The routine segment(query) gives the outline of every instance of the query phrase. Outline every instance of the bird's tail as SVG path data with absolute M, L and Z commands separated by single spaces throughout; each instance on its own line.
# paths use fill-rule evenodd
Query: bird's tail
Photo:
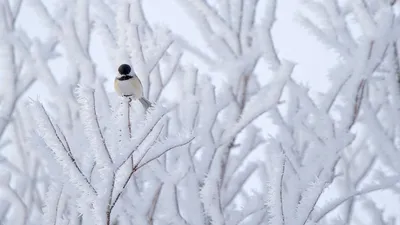
M 145 98 L 143 97 L 142 96 L 139 100 L 145 109 L 146 110 L 153 105 L 152 104 L 152 103 Z

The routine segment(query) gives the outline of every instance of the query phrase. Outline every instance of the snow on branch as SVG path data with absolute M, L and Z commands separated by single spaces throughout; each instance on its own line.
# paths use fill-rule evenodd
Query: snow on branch
M 12 223 L 16 224 L 17 225 L 25 225 L 28 218 L 28 210 L 24 202 L 15 190 L 14 190 L 7 184 L 2 183 L 1 185 L 0 183 L 0 199 L 5 200 L 6 200 L 11 203 L 13 207 L 15 207 L 14 212 L 13 219 L 11 219 Z
M 95 152 L 96 156 L 96 161 L 100 167 L 101 166 L 110 167 L 114 160 L 112 159 L 104 137 L 103 132 L 99 123 L 99 120 L 96 109 L 96 101 L 93 89 L 86 88 L 81 86 L 77 91 L 78 102 L 81 107 L 81 112 L 82 120 L 85 122 L 84 127 L 87 135 L 87 139 L 91 141 L 91 149 Z
M 48 149 L 52 151 L 54 157 L 62 167 L 64 172 L 69 177 L 63 182 L 70 182 L 80 190 L 79 196 L 86 202 L 86 208 L 90 208 L 88 204 L 94 204 L 93 215 L 100 223 L 110 224 L 112 211 L 123 195 L 131 178 L 144 167 L 156 160 L 169 151 L 186 145 L 193 140 L 192 135 L 184 130 L 179 131 L 177 135 L 172 134 L 167 136 L 160 132 L 165 125 L 165 120 L 160 120 L 172 109 L 166 109 L 160 106 L 156 106 L 145 114 L 141 114 L 140 111 L 132 111 L 133 115 L 126 117 L 122 114 L 120 118 L 140 117 L 135 119 L 136 123 L 132 124 L 132 138 L 121 138 L 119 145 L 108 145 L 114 141 L 107 139 L 115 137 L 111 133 L 118 133 L 128 123 L 115 123 L 99 124 L 99 112 L 96 106 L 95 90 L 86 86 L 82 86 L 77 89 L 77 100 L 80 105 L 80 112 L 84 136 L 88 144 L 74 146 L 81 149 L 71 149 L 70 144 L 71 137 L 65 135 L 53 121 L 43 105 L 37 101 L 32 101 L 31 106 L 37 125 L 38 134 L 44 141 Z M 94 153 L 94 166 L 88 175 L 81 167 L 85 159 L 79 159 L 72 152 Z M 122 162 L 119 157 L 111 158 L 118 152 L 122 153 Z M 121 100 L 121 106 L 130 102 Z M 106 133 L 102 132 L 105 125 L 108 129 Z M 69 192 L 65 189 L 66 194 L 74 195 L 74 192 Z M 55 192 L 55 189 L 50 189 L 49 192 Z M 52 220 L 57 219 L 53 217 L 47 217 Z M 104 115 L 114 115 L 108 112 Z M 89 145 L 89 150 L 83 147 Z M 121 114 L 129 113 L 126 111 Z M 160 128 L 155 126 L 159 124 Z
M 34 116 L 36 120 L 38 134 L 44 141 L 49 149 L 53 152 L 54 156 L 63 168 L 65 173 L 69 176 L 71 181 L 80 189 L 86 193 L 92 195 L 96 194 L 96 190 L 89 181 L 86 175 L 82 171 L 80 167 L 79 167 L 75 158 L 71 153 L 71 151 L 68 146 L 68 143 L 63 143 L 63 142 L 60 136 L 60 131 L 58 131 L 53 123 L 50 118 L 42 103 L 36 101 L 32 101 L 31 105 Z
M 294 75 L 297 65 L 284 59 L 277 48 L 273 28 L 277 25 L 279 5 L 277 0 L 255 0 L 213 1 L 203 0 L 177 1 L 192 21 L 208 49 L 199 48 L 189 37 L 177 35 L 173 30 L 149 23 L 147 1 L 75 0 L 61 3 L 52 9 L 46 1 L 34 0 L 28 4 L 50 31 L 47 37 L 33 40 L 24 32 L 15 32 L 16 19 L 22 1 L 6 2 L 0 5 L 0 29 L 5 38 L 0 44 L 0 71 L 6 75 L 0 93 L 0 137 L 4 137 L 5 129 L 12 126 L 13 136 L 1 140 L 0 146 L 15 147 L 20 164 L 0 155 L 0 166 L 13 174 L 5 175 L 1 187 L 0 219 L 22 224 L 173 224 L 214 225 L 248 224 L 305 225 L 325 222 L 334 224 L 330 214 L 337 211 L 349 225 L 356 222 L 354 205 L 360 200 L 354 197 L 393 187 L 398 183 L 399 123 L 395 121 L 399 106 L 397 22 L 397 16 L 389 3 L 360 0 L 343 4 L 336 0 L 308 1 L 305 5 L 317 18 L 302 16 L 300 22 L 323 43 L 340 54 L 340 60 L 327 72 L 332 85 L 317 95 Z M 154 104 L 145 111 L 137 100 L 116 96 L 103 85 L 116 74 L 102 74 L 92 47 L 98 37 L 102 42 L 113 72 L 121 63 L 130 63 L 144 86 L 143 94 Z M 25 90 L 34 82 L 44 83 L 50 92 L 49 101 L 32 100 L 27 111 L 22 111 L 18 103 Z M 65 64 L 65 80 L 52 70 L 52 59 L 61 59 Z M 206 64 L 206 68 L 187 65 L 186 54 L 197 57 Z M 378 210 L 372 202 L 363 203 L 372 213 Z M 378 169 L 381 176 L 369 176 Z M 354 35 L 354 28 L 360 28 L 358 36 Z M 12 217 L 15 211 L 22 217 Z
M 399 86 L 396 83 L 396 88 L 383 85 L 398 76 L 393 71 L 396 67 L 396 56 L 392 46 L 394 36 L 397 41 L 396 32 L 397 28 L 392 21 L 396 16 L 390 4 L 374 1 L 350 1 L 343 4 L 338 1 L 331 0 L 319 3 L 313 0 L 307 7 L 319 15 L 324 24 L 328 24 L 335 29 L 320 26 L 320 21 L 312 21 L 308 19 L 308 23 L 311 33 L 327 43 L 330 41 L 329 47 L 340 53 L 343 58 L 334 68 L 329 71 L 329 77 L 333 84 L 329 90 L 317 100 L 328 115 L 327 120 L 330 125 L 324 128 L 329 136 L 340 137 L 348 137 L 349 142 L 343 144 L 333 168 L 337 171 L 337 175 L 329 179 L 331 184 L 340 190 L 340 199 L 333 208 L 321 202 L 315 202 L 326 210 L 316 221 L 311 219 L 318 210 L 311 213 L 308 219 L 311 223 L 319 221 L 339 205 L 343 204 L 346 209 L 340 212 L 348 225 L 355 221 L 354 203 L 359 200 L 352 197 L 358 193 L 355 189 L 367 180 L 367 174 L 371 173 L 377 169 L 376 165 L 382 160 L 384 166 L 398 173 L 398 167 L 390 158 L 397 158 L 398 147 L 390 137 L 394 134 L 384 131 L 397 129 L 398 125 L 388 122 L 385 116 L 398 106 L 386 103 L 393 96 L 397 96 Z M 315 139 L 323 144 L 328 137 L 324 135 L 324 139 Z M 346 17 L 351 17 L 357 20 L 346 20 Z M 353 132 L 353 137 L 348 135 L 349 130 Z M 393 185 L 398 181 L 394 181 L 387 186 Z M 382 77 L 382 71 L 387 71 Z M 385 190 L 388 187 L 380 187 Z M 354 31 L 358 28 L 358 33 Z M 360 195 L 364 194 L 361 190 Z

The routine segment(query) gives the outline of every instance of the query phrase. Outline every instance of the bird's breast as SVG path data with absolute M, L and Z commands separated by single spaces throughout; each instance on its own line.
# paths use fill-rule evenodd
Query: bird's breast
M 121 96 L 131 96 L 136 99 L 141 98 L 142 96 L 142 87 L 139 80 L 137 79 L 134 78 L 126 80 L 121 80 L 115 79 L 114 86 L 117 93 Z

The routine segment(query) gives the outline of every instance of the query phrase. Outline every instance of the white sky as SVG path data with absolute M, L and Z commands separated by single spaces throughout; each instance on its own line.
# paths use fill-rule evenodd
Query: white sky
M 327 86 L 327 81 L 324 76 L 327 71 L 327 62 L 334 62 L 336 57 L 316 41 L 317 40 L 311 36 L 295 22 L 295 16 L 301 7 L 300 0 L 278 0 L 277 21 L 273 30 L 273 33 L 279 54 L 284 58 L 291 60 L 299 64 L 295 71 L 295 76 L 310 83 L 314 87 L 319 91 L 325 91 Z M 195 26 L 191 21 L 189 16 L 181 9 L 179 5 L 172 3 L 175 1 L 155 0 L 147 0 L 146 9 L 149 14 L 151 22 L 167 24 L 173 31 L 187 38 L 202 49 L 206 48 L 202 39 Z M 261 0 L 260 4 L 265 1 Z
M 316 39 L 308 34 L 296 21 L 295 14 L 301 9 L 300 0 L 279 0 L 278 4 L 277 21 L 273 29 L 274 40 L 277 46 L 278 54 L 282 57 L 297 63 L 294 74 L 294 76 L 306 82 L 316 91 L 323 91 L 327 89 L 328 84 L 325 76 L 329 67 L 335 62 L 335 55 L 322 46 Z M 189 40 L 201 49 L 205 48 L 204 42 L 187 14 L 172 0 L 146 0 L 145 9 L 148 13 L 150 22 L 154 24 L 164 24 L 177 33 Z M 30 36 L 43 37 L 48 35 L 48 29 L 41 25 L 40 21 L 28 6 L 23 8 L 20 24 L 27 31 Z M 114 78 L 116 69 L 112 68 L 113 64 L 109 62 L 102 44 L 100 38 L 96 37 L 93 40 L 93 56 L 101 73 L 109 78 Z M 67 64 L 57 59 L 55 62 L 51 64 L 53 71 L 57 71 L 60 77 L 67 75 L 64 71 Z M 34 97 L 38 94 L 44 97 L 48 94 L 41 85 L 36 85 L 29 95 Z M 58 1 L 49 0 L 44 0 L 53 11 Z M 201 63 L 190 57 L 191 62 L 201 66 Z M 112 85 L 110 81 L 110 91 Z M 329 66 L 326 62 L 330 62 Z

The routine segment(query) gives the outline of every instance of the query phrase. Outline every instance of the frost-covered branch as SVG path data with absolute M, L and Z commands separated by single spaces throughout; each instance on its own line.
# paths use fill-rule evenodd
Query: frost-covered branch
M 0 90 L 0 145 L 4 149 L 12 149 L 17 159 L 0 155 L 0 167 L 11 174 L 0 188 L 15 197 L 0 199 L 0 220 L 25 224 L 136 224 L 245 225 L 262 224 L 291 225 L 336 224 L 332 216 L 337 212 L 343 219 L 342 224 L 356 224 L 360 204 L 379 225 L 387 223 L 371 197 L 377 190 L 392 189 L 398 195 L 399 121 L 392 118 L 398 118 L 399 98 L 398 17 L 394 6 L 399 4 L 373 0 L 340 2 L 335 0 L 307 1 L 300 6 L 309 9 L 296 20 L 323 44 L 339 56 L 327 72 L 330 83 L 322 94 L 303 83 L 302 65 L 286 59 L 276 43 L 275 27 L 286 23 L 276 23 L 281 5 L 275 0 L 204 0 L 176 1 L 201 37 L 205 47 L 201 47 L 185 34 L 178 35 L 171 29 L 154 23 L 149 2 L 141 0 L 77 0 L 58 2 L 54 8 L 49 1 L 35 0 L 22 4 L 23 0 L 1 3 L 0 41 L 0 72 L 5 74 L 4 91 Z M 121 63 L 129 63 L 143 84 L 143 93 L 154 105 L 145 111 L 137 100 L 117 96 L 110 86 Z M 46 28 L 44 35 L 34 39 L 29 34 L 19 30 L 17 17 L 25 6 L 34 12 Z M 31 101 L 29 111 L 19 104 L 28 88 L 38 83 L 43 85 L 52 94 L 44 99 Z M 14 219 L 13 210 L 25 216 Z M 200 60 L 205 66 L 192 63 L 193 58 Z M 286 26 L 289 38 L 297 38 Z M 312 70 L 309 76 L 324 76 Z M 106 58 L 97 55 L 104 50 Z M 56 72 L 53 62 L 58 62 Z M 4 135 L 9 129 L 11 136 Z
M 399 182 L 400 181 L 400 177 L 391 177 L 393 178 L 389 178 L 385 181 L 380 184 L 374 185 L 369 185 L 368 187 L 364 187 L 362 190 L 353 192 L 347 196 L 345 196 L 336 200 L 336 201 L 332 202 L 324 207 L 323 209 L 320 209 L 318 214 L 313 216 L 315 217 L 313 218 L 317 223 L 322 218 L 329 212 L 336 208 L 337 207 L 341 204 L 350 199 L 360 195 L 364 195 L 378 190 L 387 189 L 393 186 Z
M 66 146 L 67 143 L 63 143 L 58 132 L 62 132 L 57 130 L 43 106 L 40 102 L 32 102 L 32 109 L 36 114 L 34 117 L 37 121 L 38 132 L 40 137 L 42 137 L 48 148 L 54 153 L 55 157 L 66 170 L 66 172 L 70 177 L 71 181 L 75 182 L 76 186 L 89 194 L 96 194 L 96 190 L 91 184 L 85 174 L 83 174 L 82 170 L 78 165 L 75 157 L 71 155 L 71 152 Z
M 339 123 L 337 128 L 341 130 L 347 126 L 350 127 L 344 130 L 355 131 L 355 139 L 342 151 L 342 157 L 337 161 L 335 169 L 344 176 L 337 175 L 333 181 L 343 196 L 342 201 L 347 201 L 346 210 L 342 210 L 347 225 L 354 222 L 354 205 L 358 200 L 347 196 L 352 196 L 362 183 L 367 182 L 367 175 L 378 169 L 377 164 L 382 163 L 397 172 L 398 169 L 389 158 L 396 158 L 398 150 L 394 143 L 393 129 L 398 125 L 388 122 L 381 116 L 391 112 L 398 99 L 398 86 L 393 85 L 396 76 L 396 61 L 392 57 L 396 55 L 392 45 L 393 41 L 398 39 L 398 35 L 395 30 L 398 25 L 394 21 L 396 17 L 390 5 L 385 3 L 380 4 L 379 1 L 357 1 L 341 4 L 337 1 L 332 0 L 322 2 L 308 1 L 308 10 L 322 20 L 317 23 L 307 19 L 301 23 L 314 34 L 317 38 L 335 51 L 339 53 L 343 60 L 331 71 L 329 76 L 333 84 L 325 99 L 321 101 L 328 113 L 332 115 L 336 113 L 348 113 L 353 116 L 343 120 Z M 355 37 L 354 32 L 355 27 L 361 28 L 361 35 Z M 354 108 L 339 106 L 341 104 L 352 102 Z M 384 68 L 388 68 L 387 73 L 383 77 L 380 71 Z M 346 16 L 355 18 L 356 22 L 346 21 Z M 337 130 L 333 129 L 335 135 L 339 135 Z M 347 98 L 352 95 L 353 101 Z M 381 95 L 376 93 L 386 93 Z M 334 209 L 330 208 L 329 212 Z

